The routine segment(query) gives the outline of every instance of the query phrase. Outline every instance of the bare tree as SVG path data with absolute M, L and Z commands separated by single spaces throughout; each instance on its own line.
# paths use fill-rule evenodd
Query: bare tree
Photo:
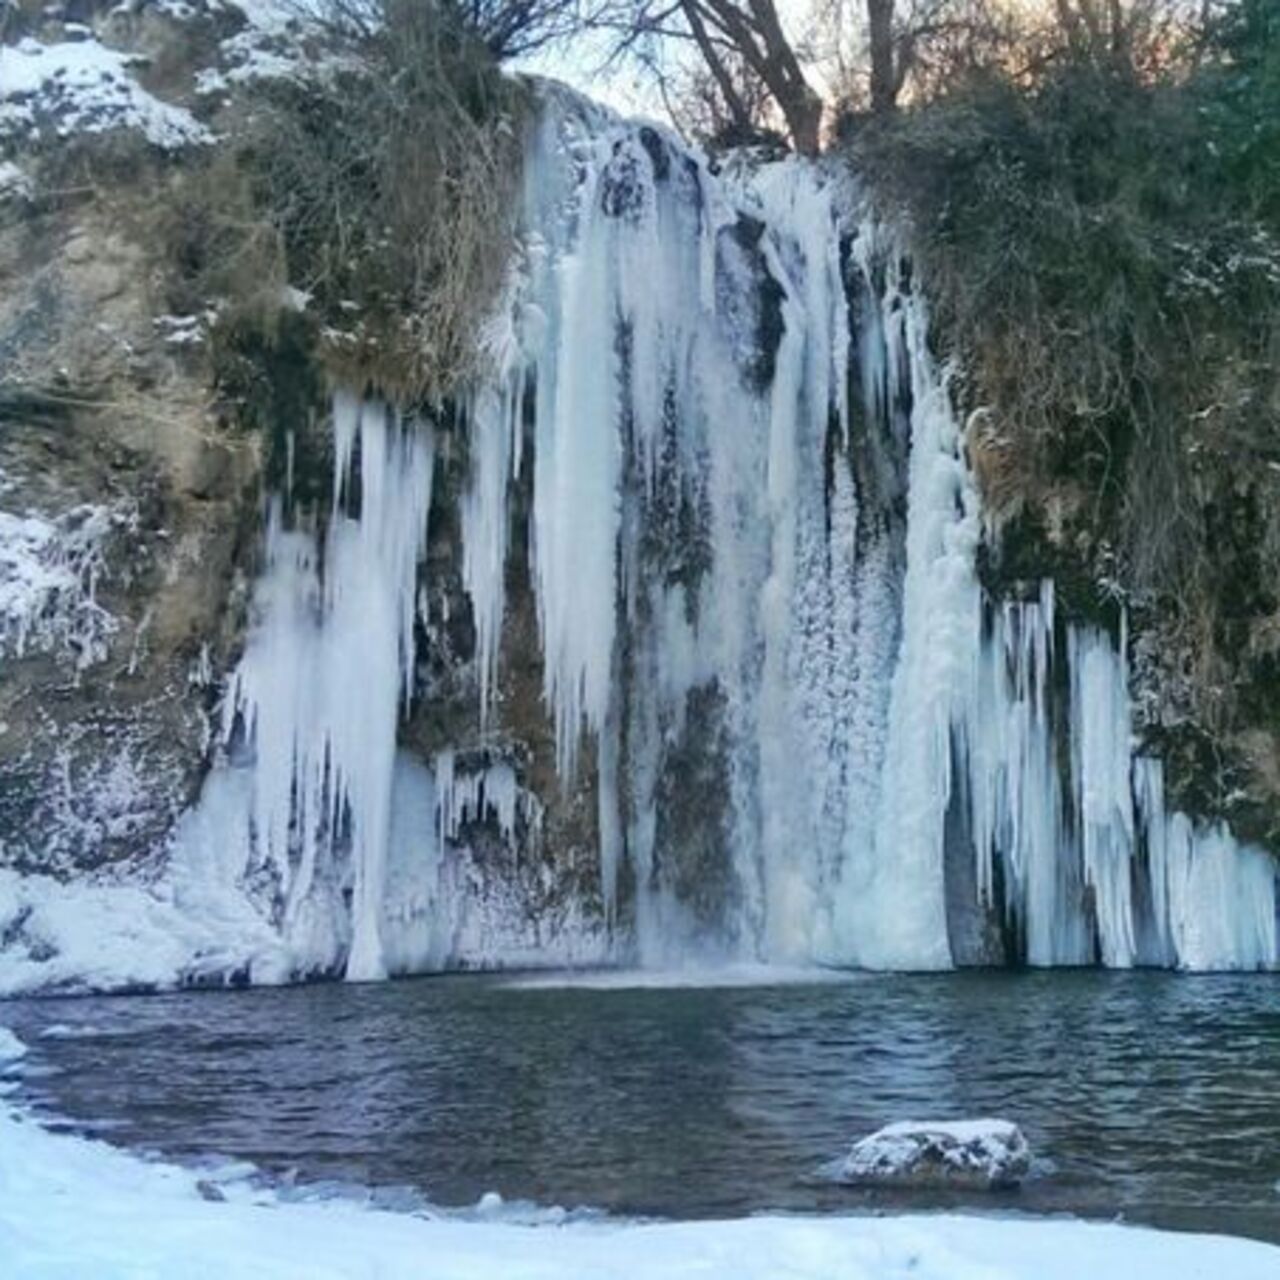
M 578 33 L 582 28 L 582 10 L 578 0 L 453 0 L 447 7 L 455 10 L 465 26 L 481 40 L 495 57 L 501 60 L 525 56 Z
M 966 48 L 976 48 L 982 36 L 993 27 L 993 14 L 1004 7 L 999 0 L 816 0 L 810 43 L 834 95 L 847 105 L 866 104 L 879 116 L 892 112 L 922 72 L 931 77 L 940 61 L 954 62 Z
M 870 99 L 873 112 L 882 114 L 894 108 L 905 74 L 904 66 L 899 58 L 895 40 L 894 25 L 895 0 L 866 0 L 870 72 Z
M 744 135 L 760 126 L 756 106 L 743 91 L 738 64 L 766 89 L 797 151 L 813 155 L 819 150 L 824 103 L 806 77 L 796 50 L 784 31 L 774 0 L 609 0 L 591 16 L 592 25 L 617 32 L 619 52 L 637 53 L 650 65 L 655 65 L 654 45 L 676 40 L 695 49 L 715 84 L 729 118 Z
M 1204 29 L 1217 5 L 1213 0 L 1053 0 L 1058 40 L 1074 60 L 1145 76 L 1168 64 L 1171 57 L 1199 29 Z
M 584 25 L 582 0 L 288 0 L 300 20 L 320 23 L 343 36 L 370 39 L 375 33 L 400 20 L 404 11 L 420 10 L 437 13 L 443 22 L 451 22 L 484 45 L 495 58 L 502 60 L 524 56 L 579 33 Z
M 660 88 L 666 109 L 682 135 L 716 146 L 735 146 L 782 140 L 776 125 L 779 115 L 767 88 L 738 55 L 731 55 L 721 67 L 731 78 L 735 108 L 731 109 L 720 83 L 700 58 L 670 78 L 660 79 Z

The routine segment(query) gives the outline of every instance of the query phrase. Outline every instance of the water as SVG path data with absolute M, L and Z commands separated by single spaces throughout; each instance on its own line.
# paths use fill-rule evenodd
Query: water
M 756 1212 L 955 1207 L 1074 1213 L 1280 1240 L 1280 1109 L 1280 987 L 1271 979 L 1078 972 L 861 977 L 831 983 L 720 988 L 606 989 L 523 986 L 506 979 L 467 976 L 379 984 L 10 1003 L 2 1018 L 35 1049 L 26 1089 L 37 1110 L 132 1147 L 190 1161 L 215 1155 L 247 1159 L 273 1175 L 415 1190 L 439 1204 L 473 1204 L 483 1193 L 633 1214 L 692 1217 Z M 854 1192 L 831 1184 L 822 1169 L 860 1135 L 892 1119 L 1003 1116 L 1021 1123 L 1038 1158 L 1033 1177 L 1015 1194 L 921 1195 Z

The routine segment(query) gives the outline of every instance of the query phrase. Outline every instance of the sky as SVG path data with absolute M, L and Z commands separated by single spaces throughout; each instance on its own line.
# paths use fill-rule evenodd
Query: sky
M 611 40 L 606 36 L 584 35 L 564 45 L 548 49 L 513 64 L 519 69 L 559 79 L 625 115 L 644 116 L 663 121 L 670 119 L 652 77 L 630 60 L 608 67 Z M 776 0 L 780 16 L 789 35 L 795 38 L 808 23 L 814 10 L 814 0 Z

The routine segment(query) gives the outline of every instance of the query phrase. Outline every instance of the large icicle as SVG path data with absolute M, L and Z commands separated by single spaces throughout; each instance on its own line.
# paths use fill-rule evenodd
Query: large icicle
M 979 532 L 977 495 L 962 456 L 961 432 L 950 402 L 946 379 L 927 349 L 927 318 L 923 301 L 902 277 L 902 254 L 873 223 L 866 225 L 857 246 L 863 273 L 885 272 L 880 321 L 884 338 L 883 362 L 895 394 L 901 377 L 911 400 L 911 447 L 908 488 L 907 560 L 902 613 L 902 642 L 892 682 L 885 764 L 880 786 L 873 858 L 868 870 L 865 850 L 848 849 L 850 884 L 843 895 L 843 931 L 852 958 L 862 965 L 891 968 L 946 968 L 952 963 L 946 923 L 943 856 L 945 819 L 952 787 L 953 743 L 965 705 L 966 682 L 975 660 L 980 599 L 973 563 Z
M 1072 829 L 1065 809 L 1050 700 L 1052 665 L 1056 661 L 1054 587 L 1046 580 L 1036 601 L 1007 602 L 997 607 L 980 653 L 974 696 L 966 723 L 971 830 L 977 857 L 977 883 L 982 904 L 1006 915 L 1022 935 L 1025 960 L 1033 965 L 1088 964 L 1092 954 L 1090 933 L 1081 909 L 1083 894 Z M 995 901 L 997 862 L 1003 875 L 1004 901 Z
M 980 891 L 985 902 L 1020 926 L 1021 958 L 1035 965 L 1102 963 L 1110 967 L 1153 964 L 1205 969 L 1270 967 L 1280 961 L 1276 933 L 1277 867 L 1262 851 L 1238 844 L 1220 824 L 1197 830 L 1184 814 L 1167 811 L 1161 762 L 1133 754 L 1126 629 L 1122 618 L 1118 639 L 1096 626 L 1066 626 L 1065 645 L 1057 645 L 1051 582 L 1044 582 L 1038 601 L 1000 605 L 985 636 L 966 731 L 971 822 Z M 1055 668 L 1066 664 L 1065 702 L 1051 705 Z M 1004 903 L 992 901 L 997 867 L 1004 885 Z
M 581 233 L 574 252 L 556 264 L 558 291 L 549 322 L 554 373 L 538 377 L 533 541 L 544 652 L 544 688 L 555 720 L 558 766 L 563 778 L 574 773 L 582 729 L 599 731 L 607 714 L 616 617 L 616 545 L 619 517 L 618 487 L 621 452 L 618 421 L 621 372 L 617 353 L 613 226 L 603 212 L 599 169 L 590 171 L 580 204 Z
M 1163 767 L 1157 759 L 1139 758 L 1134 762 L 1139 816 L 1145 835 L 1153 908 L 1153 931 L 1161 948 L 1148 958 L 1150 962 L 1197 970 L 1274 968 L 1280 961 L 1280 940 L 1277 936 L 1277 888 L 1275 863 L 1261 850 L 1240 845 L 1220 823 L 1197 829 L 1184 814 L 1165 812 Z
M 1114 968 L 1132 966 L 1137 951 L 1131 883 L 1134 837 L 1131 774 L 1131 726 L 1125 634 L 1121 635 L 1119 652 L 1106 634 L 1091 628 L 1073 628 L 1070 633 L 1069 661 L 1072 678 L 1072 764 L 1076 787 L 1076 808 L 1085 882 L 1091 888 L 1102 963 Z
M 261 853 L 274 868 L 285 903 L 283 927 L 287 933 L 331 933 L 331 923 L 313 919 L 317 907 L 312 892 L 322 857 L 344 841 L 349 845 L 352 899 L 346 975 L 355 981 L 385 977 L 380 924 L 390 826 L 397 718 L 412 679 L 417 566 L 424 549 L 432 476 L 432 439 L 426 425 L 402 422 L 384 405 L 338 394 L 333 409 L 335 452 L 334 498 L 325 547 L 323 580 L 312 537 L 283 529 L 278 506 L 273 509 L 267 540 L 267 566 L 258 600 L 259 621 L 233 682 L 225 719 L 228 740 L 241 722 L 256 756 L 251 817 Z M 358 445 L 359 511 L 352 515 L 356 451 Z

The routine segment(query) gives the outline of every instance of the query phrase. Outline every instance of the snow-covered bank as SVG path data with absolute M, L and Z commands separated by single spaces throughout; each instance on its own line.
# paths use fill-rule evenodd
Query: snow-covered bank
M 162 101 L 146 91 L 129 72 L 138 57 L 110 49 L 92 39 L 45 45 L 31 38 L 0 49 L 0 139 L 39 138 L 42 129 L 48 129 L 60 140 L 79 134 L 99 134 L 121 129 L 138 131 L 154 146 L 167 150 L 212 142 L 211 133 L 186 110 Z
M 139 1159 L 94 1141 L 49 1133 L 12 1108 L 0 1110 L 0 1271 L 7 1280 L 106 1280 L 162 1276 L 167 1280 L 343 1280 L 347 1277 L 528 1280 L 671 1277 L 814 1280 L 1076 1280 L 1085 1274 L 1096 1280 L 1185 1280 L 1219 1274 L 1237 1280 L 1269 1280 L 1280 1273 L 1280 1249 L 1246 1240 L 1177 1234 L 1071 1221 L 948 1216 L 872 1217 L 765 1217 L 717 1222 L 639 1223 L 605 1219 L 568 1221 L 552 1213 L 512 1220 L 487 1197 L 471 1215 L 416 1216 L 376 1211 L 350 1201 L 286 1202 L 241 1180 L 211 1184 L 194 1171 Z

